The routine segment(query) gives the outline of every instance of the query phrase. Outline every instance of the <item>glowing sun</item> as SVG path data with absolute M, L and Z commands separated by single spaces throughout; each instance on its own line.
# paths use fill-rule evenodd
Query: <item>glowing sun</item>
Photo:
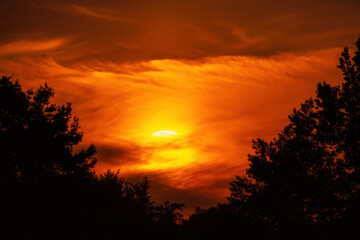
M 166 138 L 171 137 L 177 136 L 178 134 L 176 132 L 168 130 L 162 130 L 158 131 L 152 134 L 153 136 Z

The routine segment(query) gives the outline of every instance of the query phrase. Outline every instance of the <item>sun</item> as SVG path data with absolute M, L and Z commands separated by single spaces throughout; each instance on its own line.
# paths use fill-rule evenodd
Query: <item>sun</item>
M 168 130 L 159 130 L 161 131 L 154 132 L 152 135 L 157 137 L 166 138 L 178 136 L 178 134 L 176 132 Z

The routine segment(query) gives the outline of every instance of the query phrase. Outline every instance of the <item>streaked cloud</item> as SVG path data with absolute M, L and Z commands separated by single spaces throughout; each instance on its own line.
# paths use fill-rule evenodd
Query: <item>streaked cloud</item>
M 48 57 L 34 57 L 17 56 L 11 60 L 0 58 L 0 73 L 15 73 L 25 88 L 34 88 L 46 82 L 56 90 L 55 101 L 59 103 L 73 102 L 73 113 L 79 116 L 85 135 L 83 145 L 94 143 L 98 148 L 98 159 L 97 170 L 118 169 L 129 179 L 137 179 L 147 175 L 156 187 L 151 192 L 156 200 L 178 199 L 192 206 L 199 204 L 212 204 L 223 199 L 227 193 L 227 183 L 247 167 L 247 154 L 252 152 L 251 139 L 259 137 L 270 140 L 288 122 L 287 117 L 291 110 L 313 94 L 317 82 L 325 80 L 335 85 L 342 79 L 336 68 L 337 60 L 341 47 L 322 50 L 305 52 L 300 54 L 288 53 L 267 57 L 233 56 L 210 57 L 196 60 L 178 60 L 164 59 L 128 63 L 102 62 L 94 62 L 71 66 L 66 66 Z M 176 138 L 158 138 L 152 133 L 164 129 L 177 132 Z M 197 197 L 202 201 L 194 202 Z
M 352 45 L 360 31 L 358 23 L 360 19 L 360 2 L 352 0 L 339 1 L 335 0 L 297 1 L 264 1 L 227 0 L 220 2 L 216 0 L 198 1 L 183 0 L 167 1 L 158 0 L 154 1 L 141 0 L 135 1 L 123 1 L 111 0 L 105 1 L 83 0 L 76 1 L 64 0 L 47 1 L 43 0 L 2 0 L 0 10 L 0 34 L 1 44 L 18 41 L 70 37 L 74 39 L 66 45 L 66 54 L 51 54 L 56 61 L 65 61 L 69 64 L 83 63 L 85 61 L 109 61 L 113 62 L 144 61 L 159 59 L 190 59 L 190 60 L 228 55 L 265 56 L 277 55 L 286 52 L 300 52 Z
M 223 200 L 227 193 L 227 183 L 247 167 L 247 154 L 252 152 L 251 139 L 259 137 L 269 140 L 288 122 L 287 115 L 304 100 L 313 95 L 317 83 L 324 80 L 337 85 L 342 78 L 336 68 L 338 56 L 343 46 L 352 46 L 360 31 L 360 2 L 352 0 L 255 1 L 235 0 L 176 0 L 172 1 L 124 0 L 99 1 L 95 0 L 2 0 L 0 4 L 0 74 L 15 74 L 24 88 L 35 88 L 46 82 L 56 90 L 54 101 L 60 105 L 70 101 L 73 105 L 73 113 L 79 116 L 85 136 L 83 145 L 94 143 L 98 148 L 97 172 L 121 168 L 121 173 L 132 181 L 148 175 L 153 187 L 151 192 L 155 200 L 183 201 L 189 208 L 198 205 L 205 207 Z M 162 130 L 174 131 L 178 134 L 173 138 L 159 138 L 151 134 Z
M 21 40 L 10 42 L 0 45 L 0 55 L 7 55 L 20 54 L 37 52 L 53 50 L 62 46 L 67 42 L 67 39 L 63 38 L 59 39 L 43 40 Z
M 92 9 L 81 6 L 76 4 L 72 4 L 71 6 L 70 4 L 70 8 L 76 12 L 82 14 L 92 17 L 102 19 L 113 21 L 128 21 L 127 19 L 121 18 L 118 15 L 120 14 L 108 9 L 105 9 L 103 8 L 99 10 L 100 9 Z

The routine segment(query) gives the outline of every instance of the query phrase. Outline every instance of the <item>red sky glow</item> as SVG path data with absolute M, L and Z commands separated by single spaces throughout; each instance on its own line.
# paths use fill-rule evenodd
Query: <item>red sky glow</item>
M 183 202 L 189 210 L 197 206 L 208 207 L 223 201 L 228 194 L 228 183 L 247 168 L 247 154 L 252 153 L 251 140 L 257 138 L 273 139 L 288 121 L 287 116 L 306 99 L 314 95 L 315 87 L 318 82 L 325 81 L 332 84 L 340 84 L 342 77 L 336 66 L 343 46 L 352 46 L 360 31 L 360 2 L 355 0 L 279 1 L 237 1 L 233 0 L 215 1 L 147 1 L 143 0 L 131 1 L 56 0 L 52 1 L 2 0 L 0 4 L 0 74 L 14 74 L 24 88 L 35 88 L 46 82 L 55 89 L 54 102 L 59 104 L 72 103 L 74 115 L 78 116 L 84 132 L 83 146 L 94 143 L 98 150 L 96 171 L 100 173 L 108 169 L 117 170 L 132 182 L 147 176 L 150 181 L 152 199 L 160 202 L 166 200 Z

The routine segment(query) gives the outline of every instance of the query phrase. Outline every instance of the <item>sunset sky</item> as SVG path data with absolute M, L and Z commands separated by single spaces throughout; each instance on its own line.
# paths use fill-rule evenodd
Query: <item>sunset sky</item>
M 218 202 L 224 202 L 229 193 L 227 184 L 238 175 L 242 175 L 247 167 L 247 154 L 252 153 L 251 140 L 259 137 L 270 141 L 288 122 L 288 115 L 306 99 L 314 95 L 316 84 L 322 80 L 332 84 L 340 84 L 342 77 L 336 66 L 343 46 L 352 47 L 360 32 L 360 0 L 314 0 L 310 1 L 272 0 L 196 0 L 155 1 L 147 0 L 0 0 L 0 74 L 14 74 L 25 89 L 38 87 L 46 82 L 55 89 L 54 102 L 58 104 L 72 103 L 74 115 L 79 116 L 84 134 L 82 147 L 94 143 L 98 150 L 96 172 L 101 173 L 108 169 L 117 170 L 130 181 L 138 181 L 147 175 L 151 186 L 150 194 L 157 203 L 167 200 L 185 203 L 188 209 L 213 206 Z

